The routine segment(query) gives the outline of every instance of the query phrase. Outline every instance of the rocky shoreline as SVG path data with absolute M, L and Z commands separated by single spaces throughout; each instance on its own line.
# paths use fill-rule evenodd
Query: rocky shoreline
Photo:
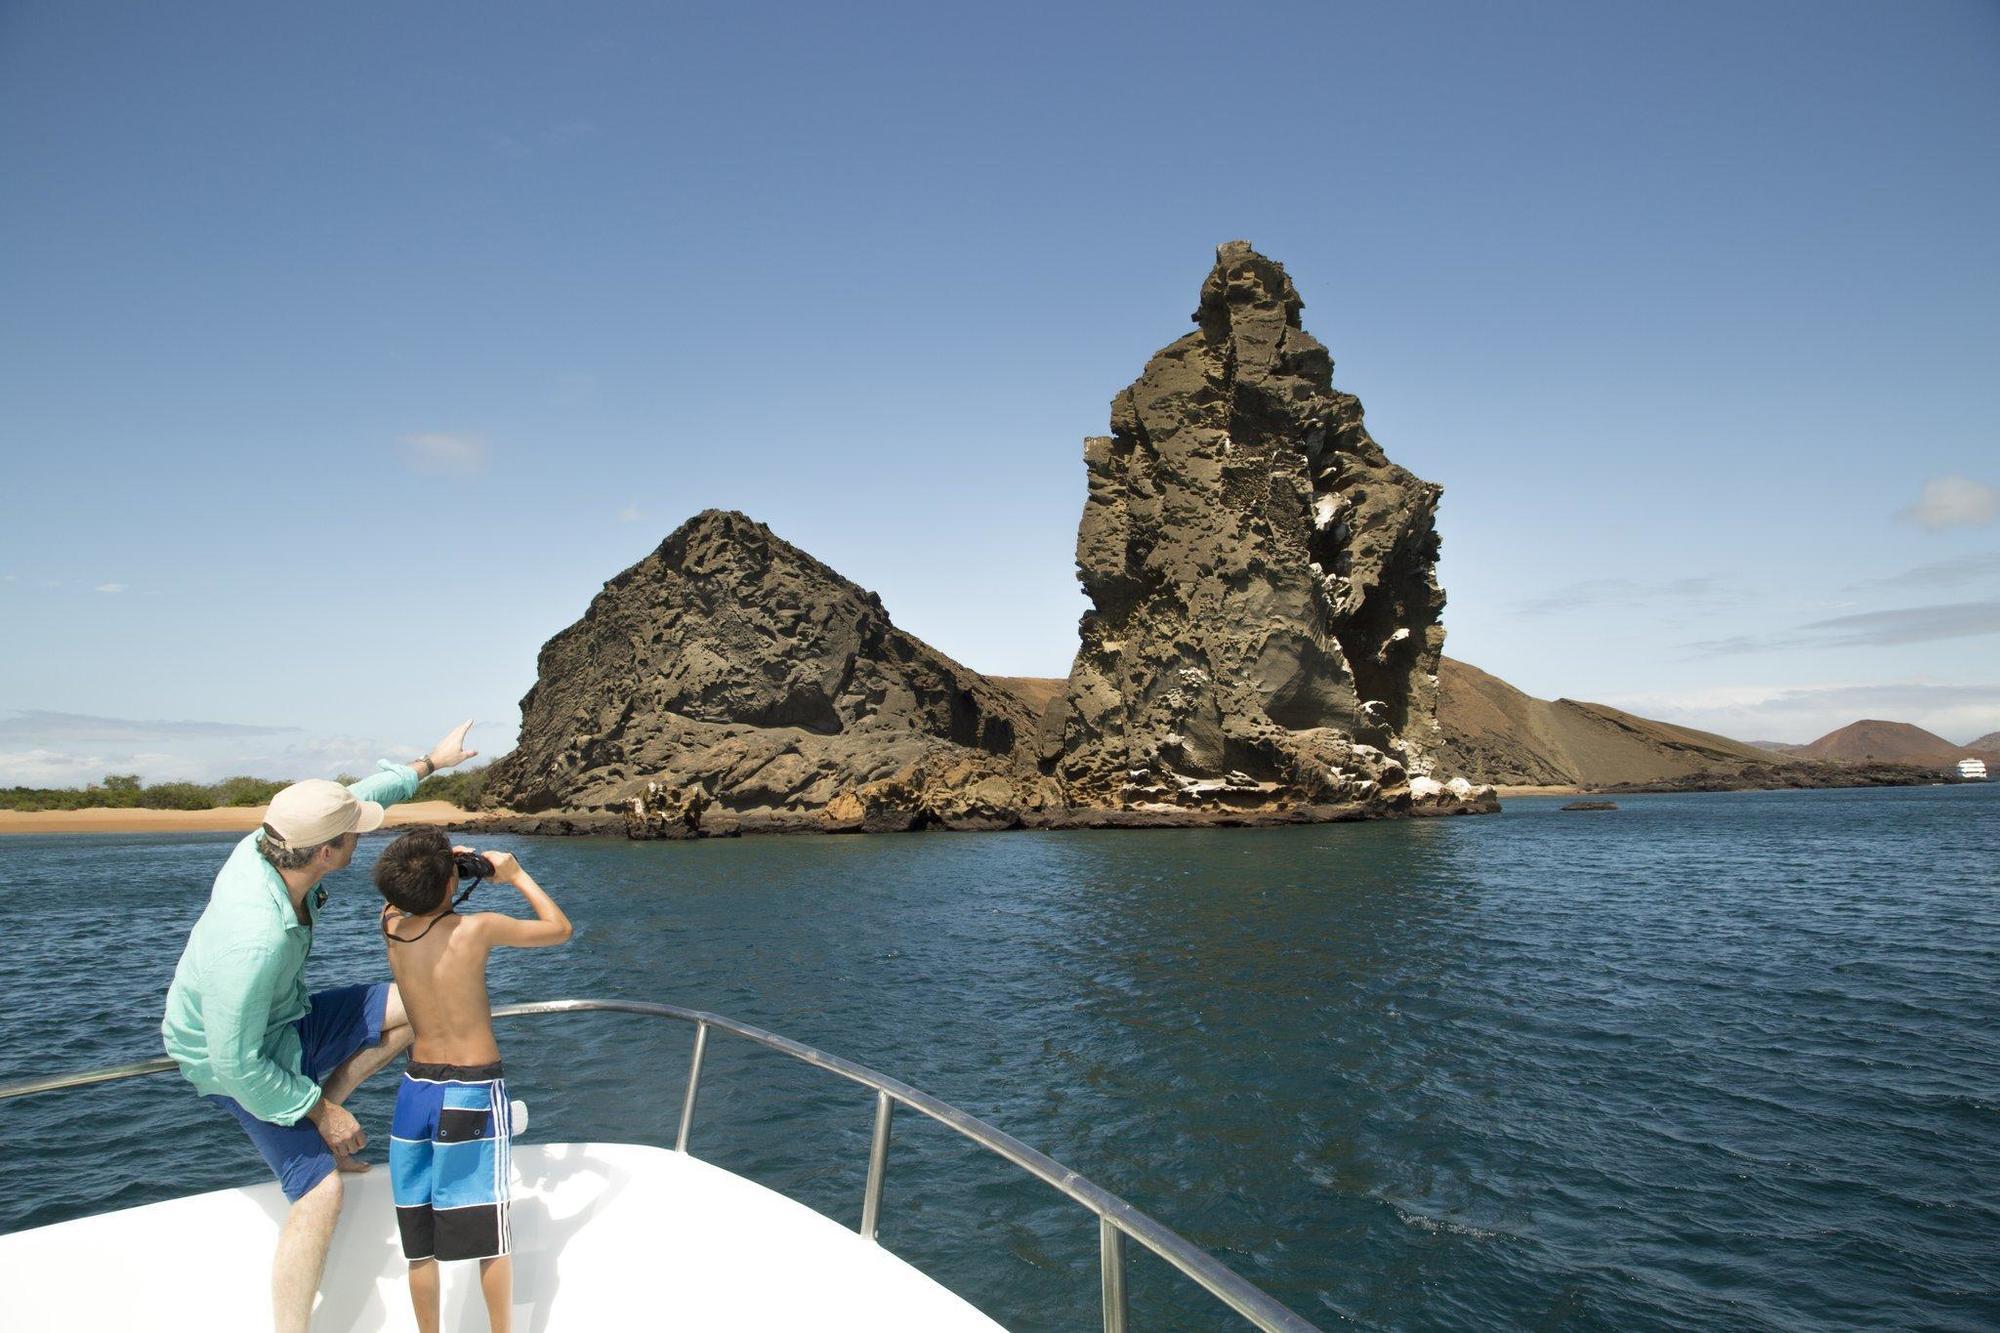
M 539 836 L 588 836 L 670 841 L 774 835 L 921 832 L 979 832 L 1029 830 L 1257 828 L 1289 825 L 1352 822 L 1384 818 L 1384 811 L 1364 802 L 1241 812 L 1069 808 L 1033 813 L 1013 822 L 964 820 L 932 823 L 920 819 L 834 824 L 812 815 L 775 813 L 725 814 L 704 821 L 697 829 L 680 824 L 647 825 L 635 821 L 632 813 L 578 811 L 537 815 L 500 815 L 475 818 L 445 825 L 446 829 Z M 1414 818 L 1498 812 L 1499 800 L 1490 796 L 1413 808 L 1399 813 Z
M 1066 808 L 1036 812 L 1016 820 L 961 820 L 932 822 L 919 816 L 836 823 L 810 814 L 718 812 L 698 826 L 636 819 L 634 811 L 572 811 L 532 815 L 502 814 L 473 817 L 444 825 L 447 829 L 543 836 L 588 836 L 662 840 L 775 835 L 955 831 L 1211 828 L 1251 828 L 1380 819 L 1386 812 L 1363 802 L 1259 811 L 1208 811 Z M 1523 795 L 1588 796 L 1957 785 L 1961 779 L 1917 765 L 1815 763 L 1748 767 L 1742 771 L 1697 773 L 1654 782 L 1564 787 L 1521 793 L 1492 792 L 1443 803 L 1417 804 L 1397 813 L 1415 818 L 1500 811 L 1504 799 Z

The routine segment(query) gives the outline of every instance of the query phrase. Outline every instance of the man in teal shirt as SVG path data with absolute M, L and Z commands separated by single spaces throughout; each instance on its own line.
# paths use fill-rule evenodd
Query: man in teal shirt
M 169 990 L 162 1030 L 165 1048 L 195 1089 L 237 1119 L 277 1177 L 292 1206 L 280 1234 L 272 1275 L 274 1326 L 283 1333 L 306 1330 L 341 1204 L 340 1172 L 368 1169 L 353 1156 L 367 1143 L 362 1128 L 342 1104 L 358 1084 L 407 1048 L 412 1034 L 396 987 L 385 981 L 307 993 L 303 975 L 318 914 L 327 897 L 319 881 L 350 864 L 360 835 L 382 825 L 385 806 L 412 798 L 421 779 L 476 755 L 463 748 L 468 720 L 412 765 L 383 762 L 380 772 L 349 787 L 319 779 L 294 784 L 274 796 L 261 827 L 237 844 L 215 880 L 209 903 L 191 933 Z

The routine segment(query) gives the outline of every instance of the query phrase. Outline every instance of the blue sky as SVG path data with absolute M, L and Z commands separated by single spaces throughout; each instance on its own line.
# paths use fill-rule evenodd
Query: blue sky
M 2000 447 L 1993 396 L 2000 330 L 2000 7 L 1984 3 L 1169 6 L 129 5 L 0 3 L 0 570 L 0 781 L 74 781 L 128 756 L 159 777 L 282 764 L 321 770 L 425 743 L 467 713 L 491 753 L 509 744 L 540 643 L 579 615 L 598 586 L 703 507 L 739 507 L 882 597 L 899 624 L 976 668 L 1008 674 L 1065 674 L 1083 601 L 1072 578 L 1083 436 L 1105 431 L 1109 398 L 1187 324 L 1216 243 L 1243 236 L 1286 265 L 1372 430 L 1394 459 L 1441 485 L 1449 651 L 1539 696 L 1594 699 L 1752 739 L 1805 740 L 1862 715 L 1912 720 L 1957 740 L 2000 728 Z

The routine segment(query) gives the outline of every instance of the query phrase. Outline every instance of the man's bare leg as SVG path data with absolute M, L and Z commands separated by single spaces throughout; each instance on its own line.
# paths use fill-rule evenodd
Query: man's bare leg
M 435 1258 L 411 1261 L 409 1271 L 409 1283 L 415 1318 L 419 1333 L 438 1333 L 440 1316 L 440 1279 L 439 1266 Z
M 480 1278 L 483 1297 L 488 1314 L 491 1333 L 509 1333 L 511 1314 L 511 1256 L 501 1256 L 482 1260 Z
M 343 1186 L 338 1172 L 330 1173 L 292 1205 L 280 1233 L 272 1270 L 273 1323 L 277 1333 L 307 1333 L 314 1299 L 319 1287 L 333 1233 L 341 1211 Z
M 365 1047 L 333 1070 L 323 1083 L 323 1095 L 327 1100 L 343 1105 L 359 1084 L 386 1065 L 408 1048 L 414 1037 L 397 986 L 391 984 L 387 995 L 381 1039 L 372 1046 Z M 339 1170 L 355 1172 L 369 1170 L 369 1164 L 352 1157 L 336 1156 Z

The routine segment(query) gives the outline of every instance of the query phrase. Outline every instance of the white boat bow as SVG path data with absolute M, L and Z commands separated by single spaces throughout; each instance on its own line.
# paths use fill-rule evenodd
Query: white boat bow
M 775 1330 L 862 1328 L 995 1333 L 1001 1326 L 888 1250 L 794 1200 L 685 1153 L 626 1143 L 519 1144 L 513 1153 L 513 1328 L 525 1333 L 651 1328 Z M 163 1201 L 0 1237 L 0 1286 L 9 1329 L 253 1330 L 269 1325 L 268 1260 L 287 1206 L 275 1182 Z M 345 1203 L 315 1312 L 315 1328 L 397 1333 L 415 1329 L 386 1168 L 345 1177 Z M 479 1333 L 488 1328 L 475 1262 L 441 1264 L 443 1329 Z

